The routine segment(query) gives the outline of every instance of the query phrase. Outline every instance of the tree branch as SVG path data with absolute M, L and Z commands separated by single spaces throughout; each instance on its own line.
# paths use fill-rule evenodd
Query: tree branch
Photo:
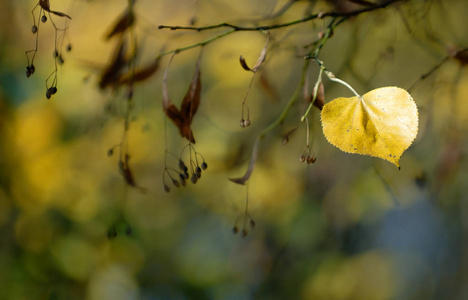
M 307 16 L 300 19 L 294 20 L 286 23 L 270 25 L 260 26 L 247 27 L 234 25 L 229 23 L 222 23 L 215 25 L 211 25 L 203 27 L 181 26 L 177 26 L 159 25 L 157 29 L 185 30 L 201 31 L 214 29 L 227 27 L 231 28 L 235 31 L 257 31 L 270 30 L 287 27 L 307 22 L 311 20 L 318 19 L 322 19 L 326 17 L 330 17 L 334 18 L 339 17 L 350 18 L 348 17 L 356 16 L 363 13 L 372 11 L 384 8 L 394 3 L 401 1 L 407 1 L 405 0 L 386 0 L 380 4 L 349 12 L 323 12 Z

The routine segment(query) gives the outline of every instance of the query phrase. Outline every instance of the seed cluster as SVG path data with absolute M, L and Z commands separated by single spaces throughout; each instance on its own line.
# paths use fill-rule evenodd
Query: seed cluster
M 171 182 L 173 186 L 177 187 L 177 188 L 181 186 L 185 187 L 187 180 L 191 179 L 190 180 L 192 184 L 196 184 L 201 177 L 203 171 L 207 169 L 208 165 L 201 154 L 195 151 L 193 144 L 188 144 L 182 151 L 181 155 L 178 159 L 178 170 L 171 168 L 166 167 L 163 174 L 163 190 L 166 192 L 170 192 L 171 189 L 167 181 Z M 182 158 L 183 153 L 188 146 L 190 159 L 189 160 L 189 168 L 187 166 Z M 199 164 L 199 158 L 202 160 L 201 164 Z M 168 176 L 170 180 L 166 180 L 166 176 Z
M 239 223 L 242 222 L 242 228 L 241 233 L 243 237 L 247 236 L 250 230 L 254 229 L 254 228 L 256 224 L 255 222 L 248 213 L 244 213 L 237 218 L 236 223 L 232 230 L 233 230 L 234 235 L 235 234 L 239 233 L 240 230 Z
M 46 80 L 46 96 L 48 100 L 53 95 L 57 93 L 57 64 L 63 64 L 64 60 L 62 55 L 58 49 L 58 45 L 62 45 L 62 43 L 65 38 L 67 27 L 63 28 L 58 28 L 51 17 L 52 14 L 61 17 L 72 18 L 67 15 L 60 12 L 50 10 L 49 3 L 48 1 L 44 2 L 40 1 L 32 11 L 33 21 L 33 26 L 31 27 L 31 31 L 35 36 L 36 40 L 34 49 L 25 52 L 27 60 L 26 75 L 28 78 L 35 73 L 36 70 L 34 64 L 35 57 L 38 50 L 39 40 L 39 28 L 41 23 L 46 23 L 48 20 L 46 13 L 50 15 L 52 25 L 55 30 L 55 49 L 53 53 L 55 69 Z M 65 49 L 68 53 L 73 48 L 68 43 Z M 35 10 L 39 7 L 38 21 L 36 18 Z M 49 85 L 49 79 L 52 81 Z M 60 31 L 60 36 L 57 35 Z

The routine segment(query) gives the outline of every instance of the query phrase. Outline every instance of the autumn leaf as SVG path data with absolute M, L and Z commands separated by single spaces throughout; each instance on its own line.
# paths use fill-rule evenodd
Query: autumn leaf
M 323 133 L 329 142 L 344 152 L 373 156 L 387 160 L 399 167 L 399 160 L 404 151 L 409 147 L 417 136 L 418 128 L 418 113 L 416 105 L 409 93 L 403 89 L 396 87 L 386 87 L 373 90 L 362 96 L 349 98 L 339 97 L 324 105 L 321 115 Z
M 201 92 L 200 62 L 201 54 L 197 60 L 196 69 L 187 92 L 181 104 L 180 110 L 176 108 L 170 99 L 167 88 L 168 68 L 166 69 L 163 80 L 162 93 L 163 91 L 163 108 L 166 115 L 178 128 L 182 137 L 184 137 L 192 143 L 196 143 L 190 125 L 199 105 Z
M 267 39 L 264 47 L 263 47 L 261 52 L 253 68 L 250 68 L 247 63 L 244 57 L 241 54 L 239 61 L 243 69 L 247 71 L 252 71 L 250 72 L 256 73 L 263 63 L 265 61 L 267 49 L 269 43 L 270 35 L 268 31 L 267 33 Z

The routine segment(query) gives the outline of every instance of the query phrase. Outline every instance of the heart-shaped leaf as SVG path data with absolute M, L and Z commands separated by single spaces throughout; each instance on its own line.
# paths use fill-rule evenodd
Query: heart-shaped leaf
M 399 167 L 399 160 L 404 151 L 409 147 L 417 136 L 418 128 L 418 113 L 416 105 L 409 93 L 403 89 L 396 87 L 386 87 L 373 90 L 362 96 L 349 98 L 339 97 L 324 105 L 321 116 L 323 132 L 327 140 L 342 151 L 377 157 L 387 160 Z

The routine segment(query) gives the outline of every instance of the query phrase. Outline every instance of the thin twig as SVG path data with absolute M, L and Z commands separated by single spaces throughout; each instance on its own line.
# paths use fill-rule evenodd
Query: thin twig
M 326 17 L 330 17 L 334 18 L 339 17 L 344 17 L 346 18 L 359 15 L 359 14 L 379 9 L 384 8 L 394 3 L 402 0 L 386 0 L 380 4 L 373 6 L 349 12 L 335 12 L 331 11 L 312 14 L 308 16 L 285 23 L 279 24 L 260 26 L 247 27 L 234 25 L 229 23 L 222 23 L 203 27 L 185 26 L 179 26 L 159 25 L 158 29 L 185 30 L 201 31 L 214 29 L 227 27 L 231 28 L 235 31 L 255 31 L 270 30 L 287 27 L 307 22 L 311 20 L 318 19 L 322 19 Z

